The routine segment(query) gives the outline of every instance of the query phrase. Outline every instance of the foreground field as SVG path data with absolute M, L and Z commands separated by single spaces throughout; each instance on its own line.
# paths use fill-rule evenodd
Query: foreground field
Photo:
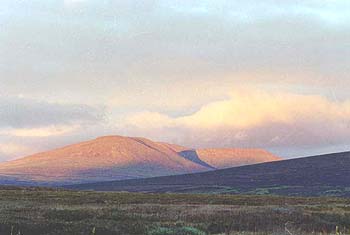
M 230 234 L 262 235 L 267 234 L 293 234 L 297 235 L 306 234 L 335 234 L 338 227 L 338 233 L 349 234 L 350 228 L 350 200 L 338 198 L 295 198 L 264 196 L 203 195 L 173 194 L 104 193 L 55 190 L 48 189 L 0 188 L 0 235 L 15 234 L 28 235 L 64 235 L 68 234 L 123 235 L 133 234 L 138 235 L 173 235 Z

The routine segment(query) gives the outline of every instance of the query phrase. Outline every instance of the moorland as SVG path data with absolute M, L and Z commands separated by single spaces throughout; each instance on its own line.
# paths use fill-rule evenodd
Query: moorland
M 275 235 L 294 234 L 299 235 L 324 234 L 349 234 L 350 228 L 350 198 L 322 197 L 290 197 L 258 195 L 225 195 L 203 194 L 155 194 L 116 192 L 75 191 L 59 189 L 4 186 L 0 191 L 0 234 L 5 235 L 62 235 L 86 235 L 90 234 L 99 235 L 187 235 L 218 234 Z

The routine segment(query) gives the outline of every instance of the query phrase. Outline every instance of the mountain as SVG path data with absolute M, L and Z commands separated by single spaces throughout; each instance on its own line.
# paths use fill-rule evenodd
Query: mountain
M 116 136 L 107 136 L 54 150 L 37 154 L 16 160 L 0 164 L 0 174 L 21 181 L 26 181 L 62 183 L 92 181 L 100 181 L 118 179 L 138 178 L 145 177 L 177 174 L 209 170 L 207 168 L 192 162 L 180 156 L 171 148 L 168 145 L 154 142 L 146 139 Z
M 118 181 L 89 184 L 66 186 L 69 188 L 83 190 L 114 191 L 151 192 L 211 193 L 247 194 L 271 194 L 301 196 L 350 196 L 350 152 L 338 153 L 273 162 L 224 169 L 200 173 L 132 180 Z
M 221 169 L 239 166 L 248 165 L 259 163 L 277 161 L 282 159 L 272 154 L 265 150 L 259 149 L 240 149 L 234 148 L 236 149 L 209 149 L 187 150 L 182 151 L 179 153 L 183 156 L 192 156 L 197 158 L 201 161 L 212 167 L 217 169 Z
M 215 154 L 216 151 L 212 152 L 213 156 L 210 164 L 203 161 L 189 158 L 183 153 L 195 151 L 184 147 L 172 144 L 156 142 L 143 138 L 115 136 L 100 137 L 96 139 L 33 155 L 9 162 L 0 163 L 0 184 L 39 185 L 54 185 L 128 179 L 139 178 L 200 172 L 221 168 L 223 164 L 215 164 L 220 161 L 220 154 Z M 255 161 L 255 150 L 246 150 L 252 154 L 241 157 L 234 155 L 229 155 L 233 158 L 238 158 L 230 163 L 225 160 L 230 166 L 235 163 L 240 165 L 249 163 L 251 158 Z M 271 158 L 271 154 L 266 153 L 266 160 L 263 156 L 258 159 L 261 162 L 269 160 L 275 160 L 280 158 Z M 207 153 L 203 159 L 210 159 Z M 230 157 L 222 155 L 226 160 Z M 214 162 L 214 166 L 209 165 Z

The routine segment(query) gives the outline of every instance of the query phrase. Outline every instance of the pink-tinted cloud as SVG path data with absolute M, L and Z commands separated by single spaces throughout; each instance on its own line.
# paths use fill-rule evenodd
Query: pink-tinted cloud
M 186 145 L 206 147 L 210 146 L 221 147 L 258 147 L 271 148 L 278 147 L 291 148 L 296 146 L 313 148 L 319 146 L 343 144 L 350 138 L 350 101 L 339 102 L 317 95 L 304 95 L 289 93 L 270 92 L 249 88 L 233 90 L 230 99 L 209 103 L 191 115 L 172 118 L 164 114 L 151 112 L 136 113 L 126 118 L 124 125 L 131 134 L 151 136 L 156 139 L 165 139 Z

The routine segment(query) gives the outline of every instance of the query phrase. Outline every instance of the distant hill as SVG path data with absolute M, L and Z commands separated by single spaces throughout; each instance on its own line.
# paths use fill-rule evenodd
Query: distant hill
M 195 151 L 196 152 L 200 160 L 217 169 L 221 169 L 239 166 L 255 164 L 259 163 L 276 161 L 281 159 L 272 154 L 265 150 L 259 149 L 200 149 Z
M 247 164 L 258 161 L 261 162 L 280 159 L 267 152 L 265 154 L 266 158 L 260 154 L 260 150 L 245 150 L 251 154 L 239 156 L 239 151 L 235 154 L 231 154 L 230 156 L 212 153 L 212 158 L 209 164 L 199 159 L 193 159 L 186 157 L 183 153 L 187 151 L 191 152 L 196 151 L 185 147 L 167 143 L 156 142 L 143 138 L 115 136 L 107 136 L 92 140 L 33 155 L 12 161 L 0 163 L 0 184 L 29 185 L 55 185 L 79 183 L 129 179 L 181 174 L 207 171 L 224 167 L 224 164 L 215 164 L 221 162 L 221 157 L 227 162 L 227 166 Z M 204 159 L 210 159 L 207 153 Z M 226 159 L 232 158 L 231 162 Z M 212 162 L 215 166 L 211 166 Z
M 148 192 L 204 193 L 254 194 L 272 194 L 302 196 L 350 196 L 350 152 L 332 154 L 302 158 L 274 162 L 231 168 L 200 173 L 161 177 L 145 179 L 105 182 L 91 184 L 67 186 L 68 188 L 84 190 L 115 191 Z

